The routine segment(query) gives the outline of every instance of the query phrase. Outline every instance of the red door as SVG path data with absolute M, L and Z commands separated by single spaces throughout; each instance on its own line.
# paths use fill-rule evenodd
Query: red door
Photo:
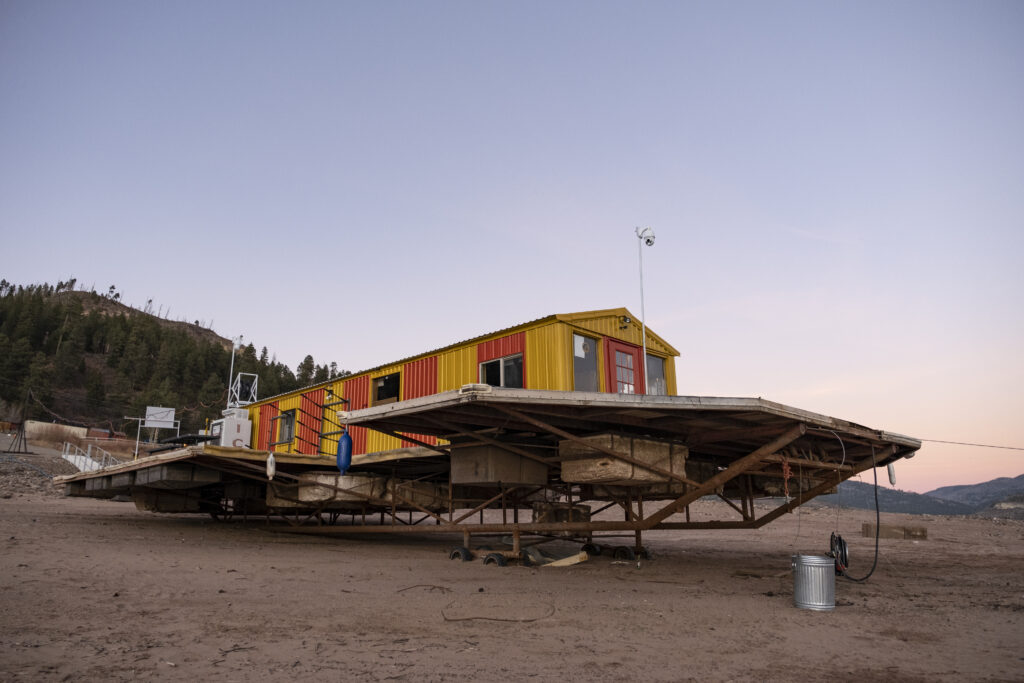
M 606 375 L 608 391 L 612 393 L 637 394 L 645 394 L 644 379 L 641 370 L 641 366 L 643 351 L 641 347 L 606 338 L 605 342 L 606 354 Z

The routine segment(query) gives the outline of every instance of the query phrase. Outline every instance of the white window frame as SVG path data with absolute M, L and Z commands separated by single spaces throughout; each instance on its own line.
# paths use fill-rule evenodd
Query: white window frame
M 523 357 L 524 353 L 519 353 L 511 354 L 507 356 L 496 358 L 478 363 L 478 379 L 481 384 L 487 384 L 484 370 L 484 366 L 490 363 L 498 362 L 500 382 L 497 386 L 504 388 L 506 386 L 505 369 L 505 361 L 516 358 L 520 358 L 520 367 L 524 369 Z M 521 376 L 522 384 L 525 385 L 525 376 Z

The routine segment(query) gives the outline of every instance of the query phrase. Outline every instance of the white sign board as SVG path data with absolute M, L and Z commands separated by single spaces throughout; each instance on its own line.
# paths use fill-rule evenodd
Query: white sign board
M 147 406 L 145 419 L 143 426 L 149 428 L 166 428 L 173 429 L 175 426 L 175 409 L 161 407 Z

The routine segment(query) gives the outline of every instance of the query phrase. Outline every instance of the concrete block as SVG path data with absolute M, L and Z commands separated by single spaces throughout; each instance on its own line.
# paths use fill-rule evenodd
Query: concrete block
M 548 467 L 543 463 L 506 451 L 494 446 L 485 445 L 452 449 L 451 462 L 451 478 L 453 484 L 484 485 L 545 485 L 548 479 Z
M 584 443 L 565 439 L 559 443 L 559 456 L 563 458 L 561 479 L 565 482 L 619 485 L 633 485 L 669 481 L 666 476 L 602 453 L 588 446 L 593 444 L 674 473 L 684 474 L 688 452 L 686 447 L 678 444 L 613 434 L 602 434 L 583 438 Z
M 927 528 L 920 526 L 903 526 L 882 524 L 879 528 L 879 538 L 886 539 L 911 540 L 927 540 Z M 875 538 L 875 524 L 871 523 L 862 523 L 862 537 Z

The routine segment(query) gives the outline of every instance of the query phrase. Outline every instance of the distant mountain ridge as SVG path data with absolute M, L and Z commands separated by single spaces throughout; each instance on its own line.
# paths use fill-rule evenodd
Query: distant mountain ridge
M 1020 500 L 1024 493 L 1024 474 L 1015 478 L 1003 477 L 977 484 L 941 487 L 925 494 L 920 494 L 878 486 L 878 503 L 880 511 L 890 513 L 954 515 L 1016 516 L 992 511 L 996 505 L 1011 500 Z M 838 494 L 818 496 L 811 504 L 816 504 L 873 510 L 875 506 L 874 484 L 857 481 L 845 481 L 838 488 Z
M 975 510 L 967 505 L 926 495 L 878 486 L 878 501 L 880 511 L 891 513 L 951 515 L 971 515 Z M 820 496 L 814 501 L 826 505 L 871 510 L 875 509 L 874 484 L 856 481 L 845 481 L 838 488 L 839 493 Z
M 997 503 L 1015 495 L 1024 494 L 1024 474 L 1013 478 L 1002 477 L 974 485 L 961 485 L 941 487 L 927 493 L 926 495 L 958 503 L 971 507 L 976 511 L 991 507 Z

